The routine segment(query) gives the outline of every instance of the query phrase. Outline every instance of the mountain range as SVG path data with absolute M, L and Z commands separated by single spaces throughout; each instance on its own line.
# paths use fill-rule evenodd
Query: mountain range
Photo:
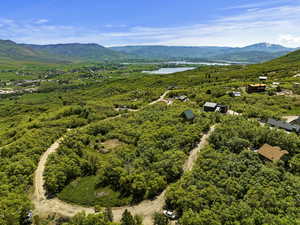
M 232 62 L 255 63 L 266 61 L 285 55 L 290 52 L 294 51 L 297 49 L 282 47 L 284 46 L 265 43 L 259 43 L 241 48 L 225 47 L 195 47 L 173 46 L 127 46 L 107 48 L 97 44 L 81 44 L 77 43 L 69 44 L 40 45 L 22 44 L 18 44 L 9 40 L 0 40 L 0 60 L 11 60 L 36 62 L 55 63 L 89 62 L 117 61 L 140 60 L 150 61 L 153 60 L 188 60 L 197 61 L 224 62 L 228 61 Z
M 133 54 L 146 59 L 170 59 L 188 59 L 192 60 L 195 59 L 207 61 L 229 61 L 233 62 L 236 61 L 241 62 L 256 63 L 270 60 L 277 57 L 282 56 L 297 49 L 282 47 L 284 46 L 265 43 L 260 43 L 252 45 L 241 48 L 225 47 L 194 47 L 172 46 L 135 46 L 113 47 L 110 49 L 117 51 L 129 54 Z

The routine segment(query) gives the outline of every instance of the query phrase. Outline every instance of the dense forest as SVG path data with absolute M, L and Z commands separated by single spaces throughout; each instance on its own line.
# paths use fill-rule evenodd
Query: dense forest
M 300 141 L 298 135 L 288 134 L 283 131 L 271 130 L 267 127 L 262 126 L 256 121 L 250 121 L 243 118 L 230 117 L 224 119 L 218 126 L 215 132 L 210 138 L 210 146 L 203 150 L 192 173 L 186 175 L 169 189 L 166 202 L 168 206 L 178 211 L 182 216 L 179 223 L 188 225 L 215 224 L 298 224 L 300 215 L 298 198 L 300 185 L 299 172 Z M 273 145 L 280 146 L 289 151 L 288 157 L 281 161 L 275 164 L 267 161 L 259 156 L 254 150 L 258 148 L 265 143 Z
M 46 165 L 45 180 L 49 198 L 56 196 L 64 201 L 92 207 L 108 207 L 135 204 L 145 199 L 153 199 L 167 187 L 166 208 L 175 210 L 179 216 L 178 223 L 184 225 L 197 224 L 299 224 L 299 158 L 299 136 L 258 124 L 270 117 L 277 118 L 300 114 L 299 88 L 295 83 L 300 83 L 300 53 L 296 52 L 273 61 L 257 65 L 213 66 L 202 66 L 194 70 L 168 75 L 147 75 L 141 71 L 160 68 L 165 65 L 113 64 L 87 64 L 55 65 L 26 63 L 21 65 L 17 63 L 0 64 L 0 89 L 16 91 L 0 95 L 0 224 L 27 224 L 28 213 L 35 208 L 31 201 L 33 190 L 33 175 L 42 154 L 60 137 L 65 137 L 57 152 L 51 155 Z M 48 224 L 55 221 L 59 224 L 113 224 L 107 216 L 108 212 L 86 216 L 81 214 L 71 219 L 57 219 L 55 214 L 45 218 L 35 215 L 34 220 L 42 224 Z M 209 146 L 201 152 L 194 168 L 191 172 L 183 174 L 182 167 L 191 150 L 195 147 L 204 133 L 214 124 L 219 124 L 209 140 Z M 285 159 L 276 163 L 268 162 L 260 158 L 253 150 L 265 143 L 278 146 L 290 152 Z M 227 105 L 242 116 L 229 117 L 216 113 L 204 113 L 201 106 L 207 101 Z M 249 94 L 244 91 L 247 84 L 260 82 L 258 77 L 263 75 L 268 76 L 266 92 Z M 140 217 L 126 213 L 121 224 L 140 224 Z M 34 84 L 34 91 L 27 91 L 28 87 L 18 86 L 25 80 L 42 80 L 38 85 Z M 173 99 L 173 104 L 168 105 L 163 102 L 149 105 L 167 91 L 166 99 Z M 185 121 L 180 114 L 190 108 L 195 115 L 194 121 Z M 232 91 L 241 91 L 242 97 L 232 97 L 228 94 Z M 174 97 L 186 95 L 189 101 L 183 102 Z M 287 90 L 293 94 L 280 94 Z M 156 220 L 165 223 L 158 215 Z

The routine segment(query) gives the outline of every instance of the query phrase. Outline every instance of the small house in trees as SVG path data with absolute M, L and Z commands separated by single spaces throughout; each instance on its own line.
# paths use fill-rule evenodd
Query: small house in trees
M 289 154 L 289 152 L 285 150 L 283 150 L 279 147 L 274 147 L 268 144 L 265 144 L 256 152 L 260 155 L 266 159 L 270 160 L 271 161 L 277 161 L 281 159 L 284 155 Z
M 248 85 L 246 90 L 247 90 L 248 93 L 253 93 L 264 92 L 266 91 L 266 87 L 268 87 L 264 84 L 251 84 L 249 85 Z
M 212 112 L 216 111 L 218 104 L 217 103 L 207 102 L 206 102 L 203 107 L 204 111 L 207 112 Z
M 241 97 L 241 92 L 231 92 L 228 94 L 232 97 Z
M 266 76 L 259 76 L 259 80 L 261 81 L 265 81 L 269 78 Z
M 188 101 L 188 97 L 186 95 L 183 95 L 175 97 L 175 99 L 179 100 L 183 102 L 184 102 Z
M 192 110 L 188 110 L 184 111 L 181 115 L 184 119 L 190 121 L 194 120 L 195 116 Z
M 271 126 L 286 130 L 286 131 L 300 133 L 300 125 L 288 123 L 283 121 L 277 120 L 270 118 L 269 118 L 267 122 L 267 124 L 269 124 Z
M 228 112 L 229 107 L 225 105 L 218 104 L 216 110 L 216 112 L 224 113 L 224 114 Z

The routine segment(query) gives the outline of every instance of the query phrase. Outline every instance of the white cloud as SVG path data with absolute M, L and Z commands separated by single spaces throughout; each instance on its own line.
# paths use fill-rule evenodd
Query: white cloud
M 93 43 L 97 43 L 108 46 L 123 45 L 140 45 L 144 44 L 159 45 L 177 45 L 210 46 L 235 46 L 239 47 L 258 42 L 268 42 L 285 45 L 289 47 L 300 47 L 300 40 L 299 42 L 300 33 L 299 27 L 300 21 L 300 4 L 291 6 L 285 5 L 266 8 L 255 8 L 255 10 L 246 10 L 239 14 L 230 16 L 217 18 L 206 24 L 196 24 L 187 26 L 171 27 L 127 27 L 126 25 L 117 27 L 107 24 L 106 28 L 111 28 L 111 30 L 116 30 L 119 32 L 109 32 L 105 29 L 97 28 L 88 28 L 58 25 L 52 25 L 48 23 L 23 23 L 0 19 L 0 38 L 11 39 L 20 42 L 42 44 L 67 43 L 70 42 Z
M 244 4 L 232 6 L 223 8 L 223 10 L 227 10 L 244 9 L 248 10 L 254 8 L 256 8 L 255 9 L 264 7 L 277 5 L 280 4 L 285 4 L 297 1 L 299 0 L 271 0 L 265 1 L 267 0 L 259 2 L 248 4 Z
M 299 36 L 295 36 L 290 34 L 283 34 L 285 35 L 281 35 L 279 39 L 280 39 L 281 42 L 287 44 L 287 45 L 291 45 L 300 46 L 300 34 Z

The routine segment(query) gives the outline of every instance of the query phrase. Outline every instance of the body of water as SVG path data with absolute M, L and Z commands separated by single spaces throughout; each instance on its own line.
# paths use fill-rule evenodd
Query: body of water
M 212 62 L 198 62 L 180 61 L 169 61 L 165 62 L 140 62 L 124 63 L 120 63 L 124 65 L 136 64 L 139 65 L 141 64 L 148 65 L 146 64 L 151 65 L 167 64 L 184 65 L 200 65 L 217 66 L 227 66 L 233 64 L 239 64 L 239 62 L 226 62 L 222 63 Z
M 157 70 L 153 71 L 143 71 L 143 73 L 152 74 L 172 74 L 174 73 L 186 71 L 195 69 L 197 67 L 183 67 L 179 68 L 161 68 Z

